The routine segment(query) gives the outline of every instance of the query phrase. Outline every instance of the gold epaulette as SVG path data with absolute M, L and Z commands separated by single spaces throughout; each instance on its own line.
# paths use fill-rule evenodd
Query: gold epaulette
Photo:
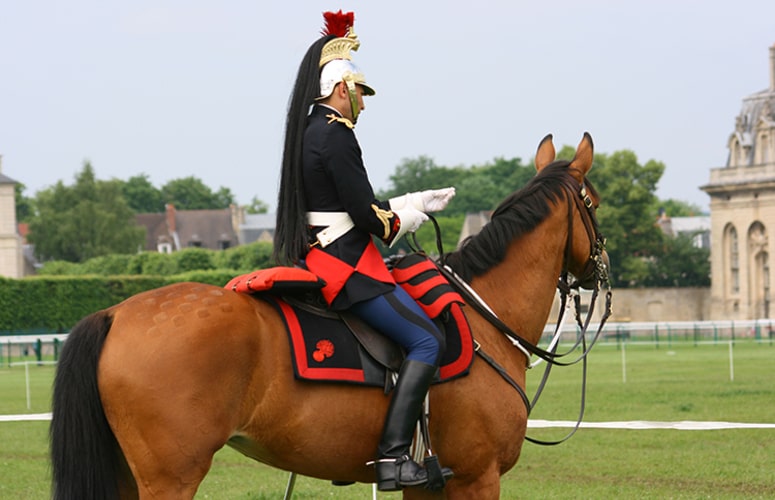
M 348 119 L 337 115 L 333 113 L 326 115 L 326 118 L 329 118 L 328 124 L 335 122 L 341 123 L 345 125 L 350 129 L 354 129 L 355 125 Z

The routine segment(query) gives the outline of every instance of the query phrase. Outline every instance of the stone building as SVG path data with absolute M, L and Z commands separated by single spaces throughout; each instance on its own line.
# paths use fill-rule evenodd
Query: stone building
M 24 262 L 22 250 L 22 239 L 18 232 L 16 220 L 15 187 L 18 182 L 2 174 L 2 157 L 0 157 L 0 276 L 12 278 L 22 278 L 24 271 Z
M 736 117 L 734 130 L 728 140 L 729 155 L 725 167 L 711 169 L 709 183 L 700 188 L 710 196 L 711 228 L 711 319 L 743 319 L 773 318 L 775 311 L 771 304 L 771 283 L 775 282 L 772 268 L 769 262 L 769 233 L 775 229 L 775 45 L 769 49 L 769 88 L 744 98 L 740 114 Z

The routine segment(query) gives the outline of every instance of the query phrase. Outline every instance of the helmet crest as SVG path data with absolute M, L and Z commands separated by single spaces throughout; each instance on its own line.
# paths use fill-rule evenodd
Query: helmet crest
M 333 36 L 335 37 L 325 44 L 322 50 L 319 64 L 321 68 L 328 62 L 338 59 L 352 60 L 350 51 L 357 51 L 360 45 L 358 38 L 353 29 L 354 17 L 354 12 L 343 13 L 340 9 L 338 12 L 324 12 L 325 27 L 322 31 L 323 36 Z
M 353 27 L 354 21 L 354 13 L 352 12 L 343 13 L 341 9 L 337 12 L 328 11 L 323 13 L 325 25 L 321 33 L 325 36 L 332 35 L 339 37 L 343 37 L 347 36 L 349 30 Z

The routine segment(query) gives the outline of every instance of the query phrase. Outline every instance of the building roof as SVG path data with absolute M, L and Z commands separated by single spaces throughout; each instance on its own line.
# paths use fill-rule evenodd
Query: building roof
M 731 150 L 727 162 L 727 166 L 743 166 L 755 164 L 755 156 L 757 136 L 757 130 L 762 124 L 767 127 L 775 126 L 775 44 L 769 49 L 770 53 L 769 63 L 770 81 L 769 88 L 755 93 L 743 99 L 742 109 L 735 121 L 735 130 L 732 135 L 744 149 L 745 153 L 742 164 L 735 165 Z
M 172 206 L 168 204 L 166 213 L 149 213 L 136 215 L 136 220 L 138 224 L 146 228 L 146 250 L 158 250 L 160 244 L 169 244 L 175 250 L 193 246 L 212 249 L 222 249 L 238 245 L 238 239 L 232 224 L 232 215 L 230 209 L 211 210 L 177 210 Z
M 276 223 L 276 214 L 264 213 L 262 214 L 244 214 L 242 222 L 239 225 L 239 229 L 240 243 L 247 244 L 257 241 L 272 241 L 274 235 Z
M 18 184 L 18 182 L 11 178 L 5 175 L 0 172 L 0 184 Z

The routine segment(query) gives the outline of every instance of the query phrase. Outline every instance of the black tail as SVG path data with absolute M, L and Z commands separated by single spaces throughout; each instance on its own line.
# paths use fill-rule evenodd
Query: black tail
M 54 381 L 52 408 L 53 413 L 50 430 L 50 437 L 54 500 L 118 498 L 118 476 L 122 462 L 117 441 L 106 419 L 97 386 L 97 365 L 104 342 L 112 323 L 112 316 L 105 312 L 99 312 L 82 319 L 72 330 L 63 346 Z

